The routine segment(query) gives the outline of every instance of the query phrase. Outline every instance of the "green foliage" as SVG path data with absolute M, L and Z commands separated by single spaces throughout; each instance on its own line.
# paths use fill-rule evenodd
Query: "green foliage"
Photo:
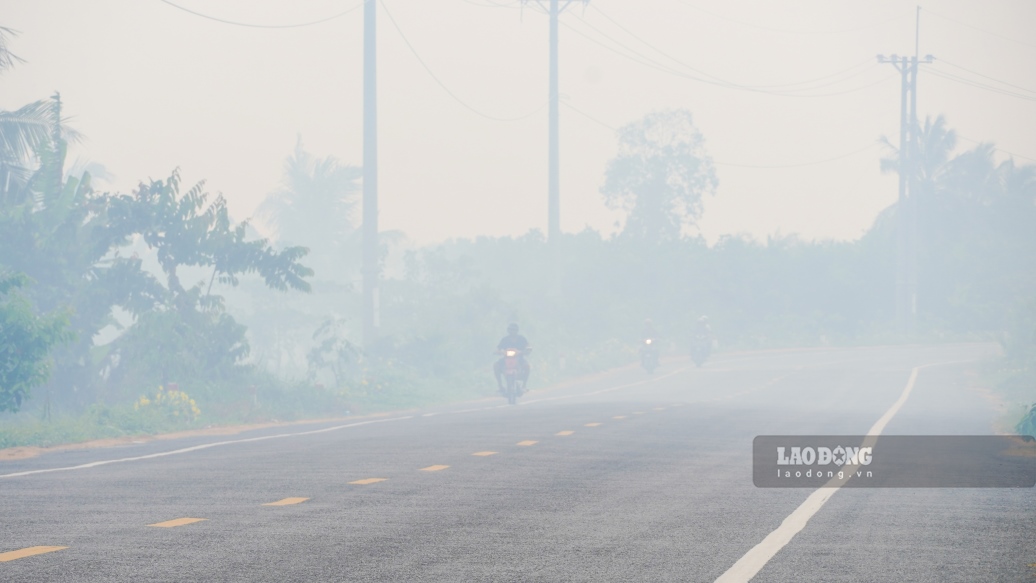
M 672 241 L 680 238 L 682 227 L 694 224 L 702 213 L 702 196 L 714 193 L 718 182 L 711 160 L 705 151 L 703 136 L 693 123 L 692 114 L 684 109 L 650 113 L 639 121 L 627 125 L 619 130 L 619 153 L 608 165 L 602 192 L 609 207 L 623 209 L 627 214 L 623 235 L 644 241 Z
M 185 387 L 193 387 L 206 382 L 231 382 L 239 376 L 237 365 L 249 354 L 249 347 L 245 334 L 245 327 L 238 323 L 229 315 L 217 310 L 163 309 L 150 311 L 138 318 L 137 322 L 113 343 L 106 361 L 111 370 L 107 385 L 106 400 L 117 401 L 132 398 L 135 387 L 176 382 Z
M 1019 435 L 1023 435 L 1036 436 L 1036 403 L 1033 403 L 1020 421 L 1016 424 L 1015 429 Z
M 219 196 L 210 203 L 202 181 L 181 196 L 179 171 L 174 171 L 167 180 L 153 180 L 148 184 L 141 184 L 132 195 L 120 195 L 113 200 L 113 222 L 122 230 L 139 234 L 150 249 L 154 250 L 165 275 L 167 288 L 173 295 L 173 303 L 181 307 L 189 294 L 180 281 L 178 270 L 188 265 L 212 269 L 205 295 L 209 296 L 214 282 L 236 286 L 240 275 L 255 273 L 262 277 L 267 286 L 282 291 L 290 289 L 310 292 L 310 287 L 304 278 L 312 275 L 313 271 L 298 262 L 308 251 L 302 247 L 290 247 L 276 252 L 266 239 L 247 240 L 247 221 L 235 225 L 231 222 L 224 197 Z
M 47 381 L 51 372 L 51 351 L 57 345 L 69 339 L 67 328 L 68 322 L 64 314 L 41 316 L 35 314 L 29 301 L 23 295 L 12 292 L 26 283 L 25 276 L 0 275 L 0 412 L 17 411 L 30 396 L 32 389 Z
M 356 361 L 361 351 L 346 338 L 345 322 L 338 318 L 327 318 L 315 331 L 312 338 L 317 343 L 307 354 L 307 359 L 310 379 L 317 382 L 323 373 L 330 373 L 335 388 L 344 387 L 347 377 L 347 368 Z
M 305 151 L 300 137 L 292 156 L 285 160 L 282 182 L 279 187 L 266 198 L 259 208 L 259 215 L 276 229 L 280 244 L 301 245 L 314 250 L 309 259 L 322 279 L 347 279 L 349 270 L 357 268 L 359 244 L 358 233 L 353 227 L 359 179 L 363 173 L 360 168 L 344 165 L 332 156 L 320 159 Z

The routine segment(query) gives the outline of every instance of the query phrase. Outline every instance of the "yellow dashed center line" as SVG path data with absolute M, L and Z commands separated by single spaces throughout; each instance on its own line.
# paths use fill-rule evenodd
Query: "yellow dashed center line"
M 568 430 L 563 430 L 565 431 L 561 431 L 556 434 L 558 436 L 567 436 L 571 435 L 575 432 L 574 431 Z
M 27 557 L 63 550 L 69 548 L 65 546 L 35 546 L 18 550 L 0 553 L 0 562 L 6 562 Z
M 498 453 L 499 452 L 491 451 L 482 451 L 480 452 L 476 452 L 471 455 L 475 456 L 479 456 L 482 457 L 494 455 Z
M 282 506 L 298 504 L 303 502 L 309 500 L 309 498 L 301 497 L 289 497 L 281 500 L 269 503 L 261 504 L 264 506 Z
M 587 427 L 596 427 L 602 425 L 601 423 L 597 422 L 592 422 L 594 423 L 588 423 L 584 425 Z
M 626 416 L 622 415 L 618 415 L 620 416 L 614 416 L 613 419 L 620 420 L 626 419 Z
M 204 518 L 192 518 L 186 517 L 147 525 L 153 527 L 159 527 L 166 528 L 177 527 L 190 524 L 207 520 Z
M 517 443 L 516 445 L 521 446 L 530 446 L 534 445 L 539 442 L 538 441 L 530 440 L 525 440 Z
M 362 479 L 349 482 L 349 484 L 360 485 L 365 485 L 372 484 L 388 480 L 385 478 L 368 478 L 366 479 Z
M 632 413 L 635 415 L 641 415 L 646 414 L 642 411 L 636 411 Z
M 652 409 L 656 411 L 662 411 L 666 408 L 662 407 L 656 407 Z
M 440 471 L 451 467 L 447 465 L 433 465 L 428 467 L 423 468 L 419 471 L 425 471 L 429 472 Z

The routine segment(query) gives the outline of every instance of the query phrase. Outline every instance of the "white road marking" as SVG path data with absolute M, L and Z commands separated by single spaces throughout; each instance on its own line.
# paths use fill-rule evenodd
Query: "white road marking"
M 815 491 L 772 532 L 748 552 L 715 581 L 715 583 L 747 583 L 785 546 L 804 528 L 809 520 L 848 480 L 851 473 L 843 480 L 834 479 L 823 487 Z M 947 363 L 934 363 L 914 367 L 899 398 L 869 430 L 865 443 L 873 443 L 906 401 L 913 389 L 920 369 Z
M 219 446 L 281 438 L 308 435 L 370 424 L 413 419 L 413 415 L 393 418 L 373 420 L 342 425 L 316 430 L 210 443 L 171 451 L 126 458 L 99 461 L 73 466 L 26 471 L 0 475 L 0 479 L 47 473 L 91 468 L 109 464 L 143 460 L 191 452 Z M 544 402 L 590 396 L 623 390 L 662 380 L 687 371 L 689 367 L 683 367 L 669 373 L 614 387 L 581 393 L 523 401 L 518 405 L 526 405 Z M 424 417 L 439 415 L 471 413 L 506 408 L 510 405 L 496 405 L 451 411 L 426 413 L 420 416 Z M 727 362 L 752 359 L 748 356 L 737 356 L 719 361 Z
M 63 471 L 86 469 L 110 464 L 137 461 L 193 452 L 213 447 L 291 437 L 302 436 L 334 431 L 347 428 L 379 423 L 383 423 L 411 419 L 413 415 L 393 418 L 372 420 L 336 426 L 303 432 L 279 434 L 234 440 L 230 440 L 210 443 L 169 451 L 133 457 L 97 461 L 75 466 L 61 467 L 26 471 L 0 475 L 0 478 L 8 478 Z

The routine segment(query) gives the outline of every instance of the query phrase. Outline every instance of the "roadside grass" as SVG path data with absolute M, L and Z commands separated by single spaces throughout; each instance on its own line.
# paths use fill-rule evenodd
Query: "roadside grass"
M 983 376 L 996 393 L 1008 405 L 1002 423 L 1003 427 L 1012 429 L 1020 435 L 1029 435 L 1036 436 L 1036 358 L 1023 359 L 1002 357 L 984 367 Z
M 371 366 L 344 387 L 330 388 L 303 381 L 289 383 L 263 373 L 251 374 L 235 381 L 186 387 L 171 399 L 169 390 L 150 391 L 134 402 L 109 405 L 96 404 L 77 414 L 66 413 L 45 417 L 37 410 L 0 416 L 0 449 L 24 446 L 48 447 L 103 439 L 154 435 L 189 430 L 273 422 L 297 421 L 351 416 L 440 405 L 497 396 L 491 368 L 472 370 L 445 377 L 431 377 L 392 363 Z M 635 349 L 613 342 L 605 342 L 595 350 L 588 350 L 558 362 L 533 359 L 533 374 L 530 380 L 530 389 L 551 385 L 562 380 L 627 364 L 637 359 Z M 165 406 L 156 406 L 161 399 Z
M 184 388 L 191 396 L 178 401 L 177 407 L 154 407 L 158 392 L 142 394 L 151 403 L 141 407 L 141 401 L 108 405 L 96 404 L 77 414 L 58 414 L 45 420 L 38 410 L 0 416 L 0 449 L 23 446 L 47 447 L 101 439 L 153 435 L 188 430 L 277 422 L 285 422 L 354 416 L 440 405 L 497 396 L 491 368 L 487 367 L 443 377 L 431 377 L 391 362 L 371 366 L 343 387 L 329 388 L 307 381 L 286 382 L 266 373 L 252 373 L 233 382 L 216 382 Z M 530 382 L 530 390 L 548 386 L 576 377 L 634 363 L 638 360 L 637 346 L 613 340 L 555 361 L 532 356 L 533 373 Z M 1011 423 L 1015 423 L 1028 411 L 1028 434 L 1036 434 L 1036 415 L 1029 404 L 1036 400 L 1031 369 L 1020 372 L 1001 363 L 986 368 L 986 376 L 1006 401 L 1019 405 L 1013 409 Z M 196 401 L 197 415 L 184 408 L 191 400 Z M 1017 431 L 1025 434 L 1020 423 Z M 741 348 L 728 345 L 727 350 Z

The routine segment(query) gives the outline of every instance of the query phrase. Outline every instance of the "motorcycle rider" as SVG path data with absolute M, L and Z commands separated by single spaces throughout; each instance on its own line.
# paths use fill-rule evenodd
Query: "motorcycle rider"
M 713 340 L 713 334 L 707 315 L 702 315 L 697 320 L 692 329 L 692 336 L 693 342 L 697 344 L 700 343 L 711 347 Z
M 658 337 L 652 320 L 649 318 L 645 320 L 642 330 L 641 339 L 641 351 L 643 352 L 649 348 L 646 342 L 647 340 L 651 340 L 650 350 L 658 350 Z
M 659 357 L 659 346 L 657 334 L 651 319 L 646 319 L 642 331 L 639 352 L 642 366 L 651 374 L 658 365 Z
M 498 344 L 497 351 L 502 353 L 510 348 L 518 351 L 518 355 L 521 378 L 523 385 L 527 383 L 530 367 L 525 355 L 530 349 L 529 343 L 526 338 L 518 333 L 520 327 L 515 323 L 510 323 L 507 328 L 507 335 L 502 338 Z M 502 391 L 504 387 L 502 379 L 504 366 L 504 359 L 502 356 L 494 365 L 494 372 L 499 390 Z
M 709 338 L 711 343 L 712 332 L 707 315 L 703 315 L 698 318 L 693 331 L 693 336 L 698 337 Z

